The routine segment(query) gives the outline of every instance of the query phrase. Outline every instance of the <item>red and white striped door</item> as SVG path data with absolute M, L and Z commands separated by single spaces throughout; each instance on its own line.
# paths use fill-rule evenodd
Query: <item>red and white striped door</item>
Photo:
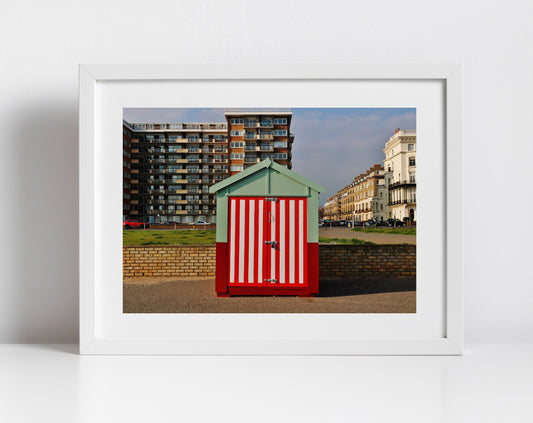
M 295 197 L 229 197 L 229 224 L 228 228 L 229 248 L 229 286 L 258 287 L 307 287 L 307 199 Z

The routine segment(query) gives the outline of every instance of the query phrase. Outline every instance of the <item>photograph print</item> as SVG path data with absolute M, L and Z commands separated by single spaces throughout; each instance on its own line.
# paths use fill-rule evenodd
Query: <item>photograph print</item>
M 124 108 L 123 116 L 123 313 L 416 313 L 416 254 L 417 210 L 416 185 L 416 108 L 299 108 L 283 109 L 261 108 Z

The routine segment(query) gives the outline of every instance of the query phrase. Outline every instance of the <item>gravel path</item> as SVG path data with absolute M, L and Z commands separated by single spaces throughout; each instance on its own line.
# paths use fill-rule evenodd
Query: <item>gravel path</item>
M 349 239 L 356 238 L 365 241 L 370 241 L 379 244 L 404 244 L 404 243 L 416 245 L 416 235 L 403 235 L 397 234 L 375 233 L 368 233 L 353 231 L 348 228 L 342 227 L 334 227 L 326 229 L 322 227 L 319 230 L 319 237 Z
M 125 279 L 123 294 L 123 312 L 128 313 L 416 313 L 416 279 L 400 280 L 386 280 L 320 281 L 320 296 L 311 298 L 275 296 L 267 297 L 241 297 L 219 298 L 215 295 L 214 279 L 137 278 L 139 279 Z

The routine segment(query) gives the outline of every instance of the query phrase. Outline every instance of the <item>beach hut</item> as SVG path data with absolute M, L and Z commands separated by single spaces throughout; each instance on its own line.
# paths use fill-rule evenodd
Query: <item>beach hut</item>
M 210 187 L 210 192 L 217 195 L 216 213 L 217 217 L 216 240 L 216 292 L 218 296 L 249 295 L 285 295 L 314 296 L 319 291 L 318 272 L 319 261 L 318 252 L 318 194 L 326 191 L 323 187 L 270 160 L 267 159 Z

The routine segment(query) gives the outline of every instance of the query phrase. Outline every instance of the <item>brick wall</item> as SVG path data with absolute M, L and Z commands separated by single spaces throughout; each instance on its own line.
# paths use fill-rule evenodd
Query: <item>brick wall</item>
M 319 248 L 319 276 L 320 280 L 333 279 L 348 279 L 355 278 L 359 279 L 376 278 L 399 279 L 416 277 L 416 245 L 335 245 L 321 244 Z M 215 245 L 182 245 L 180 246 L 131 246 L 123 247 L 123 274 L 124 278 L 147 276 L 195 277 L 215 277 Z
M 321 244 L 319 248 L 319 279 L 359 279 L 372 278 L 401 279 L 416 277 L 416 245 L 341 245 Z
M 123 247 L 123 278 L 146 276 L 199 277 L 215 277 L 215 245 L 180 245 L 178 246 L 129 246 Z

